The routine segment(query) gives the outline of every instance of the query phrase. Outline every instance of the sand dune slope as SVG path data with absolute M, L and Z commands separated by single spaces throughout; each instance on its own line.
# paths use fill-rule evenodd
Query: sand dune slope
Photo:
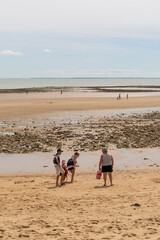
M 39 239 L 58 239 L 56 240 L 67 239 L 87 240 L 102 239 L 106 240 L 113 239 L 117 240 L 128 239 L 149 239 L 160 240 L 160 179 L 159 170 L 132 170 L 128 171 L 115 171 L 114 176 L 115 187 L 102 188 L 103 182 L 95 179 L 95 173 L 81 174 L 77 175 L 74 184 L 69 184 L 60 188 L 54 188 L 55 177 L 51 175 L 40 175 L 10 176 L 1 176 L 0 181 L 1 195 L 0 210 L 0 238 L 5 239 Z

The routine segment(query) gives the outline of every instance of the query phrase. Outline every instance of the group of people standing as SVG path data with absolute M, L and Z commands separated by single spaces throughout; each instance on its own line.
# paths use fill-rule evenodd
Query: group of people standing
M 60 157 L 63 152 L 60 148 L 57 151 L 56 155 L 54 157 L 53 161 L 56 171 L 56 186 L 58 186 L 59 180 L 60 175 L 61 177 L 60 182 L 60 186 L 64 185 L 65 183 L 65 181 L 68 176 L 68 171 L 71 172 L 72 176 L 71 177 L 71 182 L 75 181 L 74 180 L 74 177 L 77 164 L 77 159 L 79 156 L 80 155 L 78 151 L 76 151 L 72 157 L 67 161 L 67 166 L 64 160 L 63 160 L 61 165 Z
M 59 182 L 59 177 L 60 179 L 60 186 L 61 186 L 65 184 L 65 181 L 68 176 L 68 171 L 71 172 L 71 182 L 75 181 L 74 180 L 74 177 L 77 165 L 77 159 L 80 155 L 78 151 L 76 151 L 72 157 L 67 161 L 67 166 L 66 163 L 63 159 L 61 164 L 60 156 L 63 152 L 62 149 L 59 148 L 57 151 L 56 155 L 54 157 L 53 161 L 56 171 L 56 187 L 58 186 Z M 112 179 L 112 175 L 114 163 L 114 160 L 112 155 L 108 154 L 108 150 L 105 146 L 103 149 L 102 147 L 102 154 L 100 158 L 99 165 L 99 170 L 103 173 L 104 185 L 105 186 L 106 186 L 107 176 L 108 175 L 110 182 L 110 186 L 113 186 Z

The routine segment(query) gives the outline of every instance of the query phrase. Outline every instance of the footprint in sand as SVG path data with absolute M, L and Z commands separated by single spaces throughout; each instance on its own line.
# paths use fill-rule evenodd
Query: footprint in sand
M 90 220 L 91 224 L 98 224 L 99 222 L 99 220 L 91 220 L 91 222 Z
M 30 237 L 30 235 L 24 234 L 19 234 L 19 237 L 23 237 L 28 238 Z

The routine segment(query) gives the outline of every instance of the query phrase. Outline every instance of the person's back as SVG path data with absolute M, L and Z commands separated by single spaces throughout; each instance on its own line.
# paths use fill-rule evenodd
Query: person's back
M 53 163 L 56 165 L 58 165 L 58 162 L 60 165 L 60 155 L 58 153 L 54 156 L 53 161 Z M 57 160 L 58 160 L 58 161 L 57 162 Z
M 106 186 L 107 174 L 109 177 L 110 181 L 110 185 L 113 186 L 112 181 L 112 174 L 113 170 L 114 160 L 112 155 L 108 154 L 108 150 L 105 146 L 103 149 L 102 147 L 102 154 L 100 158 L 99 165 L 99 170 L 101 170 L 103 174 L 104 182 L 104 186 Z M 102 165 L 102 169 L 101 167 Z
M 112 165 L 111 154 L 110 156 L 107 152 L 106 154 L 101 155 L 103 156 L 102 162 L 102 166 L 107 166 Z

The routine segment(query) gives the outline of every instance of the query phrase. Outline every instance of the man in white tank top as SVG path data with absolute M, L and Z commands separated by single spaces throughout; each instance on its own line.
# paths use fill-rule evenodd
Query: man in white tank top
M 103 149 L 102 147 L 102 153 L 103 153 L 100 158 L 99 165 L 99 169 L 103 172 L 104 186 L 106 186 L 107 174 L 108 174 L 110 181 L 110 185 L 113 186 L 112 179 L 112 174 L 113 170 L 114 160 L 112 155 L 108 154 L 108 150 L 105 146 Z

